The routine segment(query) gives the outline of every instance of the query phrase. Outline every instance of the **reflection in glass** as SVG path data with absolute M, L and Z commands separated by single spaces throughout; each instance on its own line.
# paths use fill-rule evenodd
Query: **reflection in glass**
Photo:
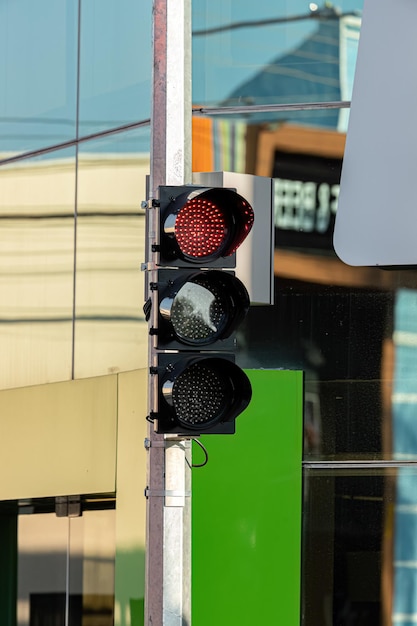
M 102 626 L 113 626 L 114 622 L 115 517 L 114 500 L 109 498 L 101 500 L 82 499 L 80 511 L 70 510 L 70 516 L 66 515 L 55 504 L 53 499 L 26 501 L 14 506 L 3 504 L 0 511 L 1 542 L 5 545 L 6 540 L 12 541 L 12 532 L 6 535 L 3 521 L 12 517 L 17 521 L 17 538 L 13 548 L 17 581 L 16 588 L 9 586 L 9 595 L 2 591 L 2 607 L 0 613 L 2 623 L 13 624 L 13 619 L 3 621 L 8 614 L 4 607 L 16 606 L 17 626 L 42 626 L 52 624 L 56 626 L 91 626 L 95 624 Z M 12 562 L 4 563 L 3 558 L 0 567 L 7 567 L 7 573 L 12 574 Z
M 304 456 L 305 460 L 362 459 L 416 459 L 417 448 L 412 434 L 415 414 L 416 373 L 415 334 L 417 276 L 415 270 L 385 270 L 347 266 L 336 257 L 333 247 L 333 233 L 346 133 L 305 125 L 294 115 L 293 123 L 270 127 L 253 124 L 243 144 L 248 172 L 273 178 L 273 212 L 275 232 L 275 307 L 251 307 L 239 343 L 242 348 L 241 363 L 248 367 L 295 368 L 305 370 L 305 437 Z
M 36 2 L 29 0 L 3 0 L 0 5 L 0 82 L 2 86 L 0 104 L 0 121 L 1 157 L 33 150 L 73 139 L 76 133 L 77 49 L 78 3 L 68 0 L 43 0 Z
M 74 372 L 76 378 L 105 374 L 145 367 L 147 362 L 147 327 L 142 309 L 144 292 L 143 277 L 140 267 L 145 258 L 145 215 L 140 209 L 140 201 L 146 198 L 146 176 L 149 171 L 149 153 L 139 151 L 145 137 L 150 138 L 146 129 L 122 134 L 102 141 L 91 142 L 79 152 L 78 167 L 78 197 L 76 275 L 75 365 Z
M 151 17 L 152 3 L 129 0 L 91 0 L 81 3 L 80 90 L 79 132 L 80 136 L 98 132 L 132 122 L 149 118 L 150 114 L 151 36 Z
M 18 573 L 17 596 L 17 626 L 26 626 L 39 625 L 45 623 L 64 624 L 67 598 L 67 564 L 68 518 L 59 518 L 52 512 L 44 512 L 34 515 L 32 507 L 24 507 L 18 519 L 17 568 Z
M 98 624 L 102 626 L 114 626 L 114 585 L 115 563 L 115 509 L 111 510 L 96 510 L 84 511 L 82 516 L 69 518 L 69 598 L 80 598 L 78 607 L 74 602 L 69 604 L 69 623 L 74 625 L 91 626 Z
M 0 7 L 0 80 L 2 87 L 2 97 L 0 101 L 0 118 L 1 158 L 58 144 L 83 136 L 149 118 L 150 112 L 151 36 L 151 3 L 138 3 L 131 0 L 94 0 L 78 3 L 71 0 L 41 0 L 40 4 L 27 0 L 3 0 Z M 80 52 L 80 77 L 77 76 L 79 42 Z M 80 20 L 77 12 L 81 6 Z M 77 112 L 77 98 L 80 106 Z
M 391 291 L 323 284 L 327 271 L 331 272 L 331 265 L 338 262 L 327 256 L 318 264 L 318 257 L 305 251 L 287 253 L 293 260 L 292 272 L 299 274 L 296 279 L 283 278 L 286 268 L 277 266 L 280 274 L 275 281 L 275 306 L 269 309 L 252 306 L 245 321 L 244 366 L 298 369 L 305 371 L 305 435 L 304 460 L 363 459 L 396 458 L 390 442 L 391 420 L 391 400 L 394 375 L 392 368 L 392 354 L 386 341 L 392 332 L 393 295 Z M 357 271 L 340 264 L 340 277 L 363 277 L 368 271 L 361 268 Z M 310 280 L 303 280 L 315 264 Z
M 0 367 L 0 388 L 5 388 L 45 383 L 71 378 L 74 241 L 75 183 L 75 159 L 73 150 L 63 150 L 45 158 L 31 159 L 0 168 L 0 250 L 1 260 L 0 283 L 0 341 L 2 357 Z
M 281 206 L 276 208 L 275 218 L 286 231 L 297 226 L 322 238 L 327 234 L 329 224 L 333 221 L 338 199 L 340 176 L 346 136 L 346 124 L 340 122 L 339 117 L 348 114 L 349 108 L 341 107 L 300 111 L 289 111 L 268 113 L 268 120 L 255 114 L 249 114 L 243 109 L 233 115 L 204 117 L 193 116 L 193 171 L 215 171 L 219 170 L 244 172 L 277 179 L 274 188 L 275 201 Z M 313 210 L 316 204 L 320 210 L 316 215 Z
M 281 14 L 276 5 L 267 0 L 243 6 L 234 0 L 209 2 L 197 0 L 193 3 L 193 103 L 195 107 L 208 106 L 238 107 L 242 110 L 231 115 L 215 115 L 193 120 L 193 171 L 222 171 L 249 172 L 271 177 L 265 170 L 264 147 L 259 147 L 259 134 L 277 131 L 281 125 L 298 126 L 308 129 L 326 129 L 330 132 L 346 132 L 349 112 L 346 107 L 297 111 L 290 109 L 272 112 L 244 110 L 246 106 L 283 105 L 349 101 L 351 96 L 360 30 L 362 1 L 341 3 L 340 9 L 327 4 L 310 11 L 305 3 L 291 3 L 291 8 Z M 298 150 L 293 150 L 293 156 L 298 156 Z
M 305 470 L 303 542 L 302 622 L 304 626 L 322 624 L 345 626 L 408 624 L 417 620 L 416 590 L 416 556 L 417 468 L 404 468 L 355 470 L 339 469 L 319 470 L 312 467 Z
M 399 460 L 417 460 L 417 435 L 415 426 L 417 415 L 417 327 L 417 289 L 399 289 L 396 294 L 394 306 L 394 318 L 392 342 L 395 358 L 392 397 L 392 445 L 395 458 Z
M 225 316 L 225 311 L 220 299 L 216 299 L 216 295 L 207 288 L 195 283 L 187 282 L 179 291 L 173 303 L 171 316 L 174 329 L 177 335 L 186 339 L 194 340 L 199 338 L 210 339 L 213 334 L 217 332 L 219 327 Z
M 328 4 L 318 5 L 315 11 L 310 9 L 308 3 L 292 2 L 285 12 L 269 0 L 244 5 L 236 0 L 216 0 L 209 3 L 204 0 L 196 0 L 193 4 L 193 102 L 197 105 L 223 104 L 240 106 L 258 104 L 330 101 L 350 99 L 360 25 L 362 1 L 340 3 L 340 10 Z M 339 115 L 337 111 L 328 116 L 324 115 L 321 121 L 328 120 L 324 125 L 337 126 Z M 257 121 L 272 121 L 283 117 L 262 116 L 255 114 Z M 305 123 L 309 123 L 309 112 L 305 113 Z

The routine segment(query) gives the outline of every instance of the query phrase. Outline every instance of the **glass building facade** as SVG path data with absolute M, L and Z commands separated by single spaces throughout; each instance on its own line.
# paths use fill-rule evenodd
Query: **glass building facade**
M 128 424 L 141 401 L 146 406 L 146 387 L 136 373 L 147 366 L 147 334 L 143 311 L 143 277 L 139 267 L 144 259 L 145 231 L 141 200 L 145 198 L 150 148 L 151 2 L 47 0 L 40 3 L 5 1 L 0 5 L 2 97 L 0 107 L 0 248 L 2 257 L 0 311 L 1 345 L 0 390 L 3 418 L 1 451 L 3 476 L 0 498 L 0 622 L 7 626 L 129 624 L 143 613 L 145 505 L 143 494 L 146 473 L 141 422 Z M 136 450 L 128 450 L 137 427 Z M 141 477 L 132 482 L 131 470 Z M 123 419 L 130 435 L 123 435 Z M 117 463 L 118 446 L 122 447 Z
M 152 2 L 125 0 L 3 0 L 0 4 L 0 257 L 0 402 L 3 426 L 0 444 L 3 485 L 0 489 L 0 622 L 6 626 L 141 624 L 143 605 L 144 512 L 135 500 L 143 500 L 145 422 L 136 402 L 144 402 L 145 384 L 138 373 L 147 367 L 147 328 L 142 308 L 145 220 L 139 204 L 146 196 L 146 176 L 150 169 L 151 37 Z M 240 362 L 243 367 L 297 369 L 305 372 L 301 605 L 301 624 L 389 626 L 417 622 L 417 521 L 416 362 L 417 275 L 414 269 L 398 271 L 347 267 L 333 253 L 332 239 L 361 20 L 362 0 L 340 0 L 338 6 L 292 1 L 192 0 L 193 171 L 237 171 L 273 178 L 275 242 L 275 305 L 251 308 L 240 337 Z M 75 416 L 83 416 L 85 449 L 71 438 Z M 104 461 L 102 471 L 88 480 L 90 458 L 96 454 Z M 131 438 L 137 428 L 137 449 Z

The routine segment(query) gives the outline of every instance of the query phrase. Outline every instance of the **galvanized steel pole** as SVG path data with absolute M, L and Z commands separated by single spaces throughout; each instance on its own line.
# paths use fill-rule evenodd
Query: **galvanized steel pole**
M 191 441 L 168 440 L 162 435 L 155 434 L 151 424 L 148 439 L 147 528 L 145 609 L 145 626 L 191 626 Z M 191 182 L 191 0 L 153 0 L 153 69 L 149 200 L 158 198 L 158 186 L 163 185 L 179 185 Z M 155 280 L 155 267 L 152 255 L 152 244 L 157 236 L 158 225 L 151 208 L 148 212 L 147 270 L 146 274 L 148 283 Z M 154 337 L 149 336 L 149 366 L 156 365 Z M 154 408 L 157 401 L 156 391 L 150 376 L 149 391 L 149 404 Z M 155 323 L 156 308 L 155 304 L 152 308 Z

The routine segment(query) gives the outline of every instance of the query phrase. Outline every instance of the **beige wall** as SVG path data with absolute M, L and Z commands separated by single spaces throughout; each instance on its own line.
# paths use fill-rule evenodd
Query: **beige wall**
M 114 493 L 117 488 L 121 496 L 128 494 L 128 500 L 138 480 L 141 484 L 136 496 L 144 494 L 146 469 L 144 463 L 145 453 L 143 443 L 146 435 L 147 387 L 147 369 L 120 374 L 0 391 L 0 476 L 0 500 L 52 497 L 59 495 L 106 493 Z

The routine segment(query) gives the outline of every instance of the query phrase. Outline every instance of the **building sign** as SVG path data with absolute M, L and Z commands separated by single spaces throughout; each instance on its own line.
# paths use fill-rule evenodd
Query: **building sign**
M 417 94 L 417 82 L 414 76 L 417 48 L 415 29 L 417 17 L 417 2 L 405 0 L 365 0 L 351 103 L 338 212 L 334 236 L 334 246 L 338 255 L 345 263 L 355 266 L 417 266 L 416 230 L 417 226 L 415 194 L 417 130 L 416 110 Z M 416 623 L 417 606 L 407 617 L 407 623 Z
M 333 250 L 332 239 L 338 200 L 342 160 L 309 155 L 298 154 L 276 151 L 275 155 L 273 172 L 274 184 L 274 207 L 275 245 L 279 248 L 302 248 L 326 250 Z

